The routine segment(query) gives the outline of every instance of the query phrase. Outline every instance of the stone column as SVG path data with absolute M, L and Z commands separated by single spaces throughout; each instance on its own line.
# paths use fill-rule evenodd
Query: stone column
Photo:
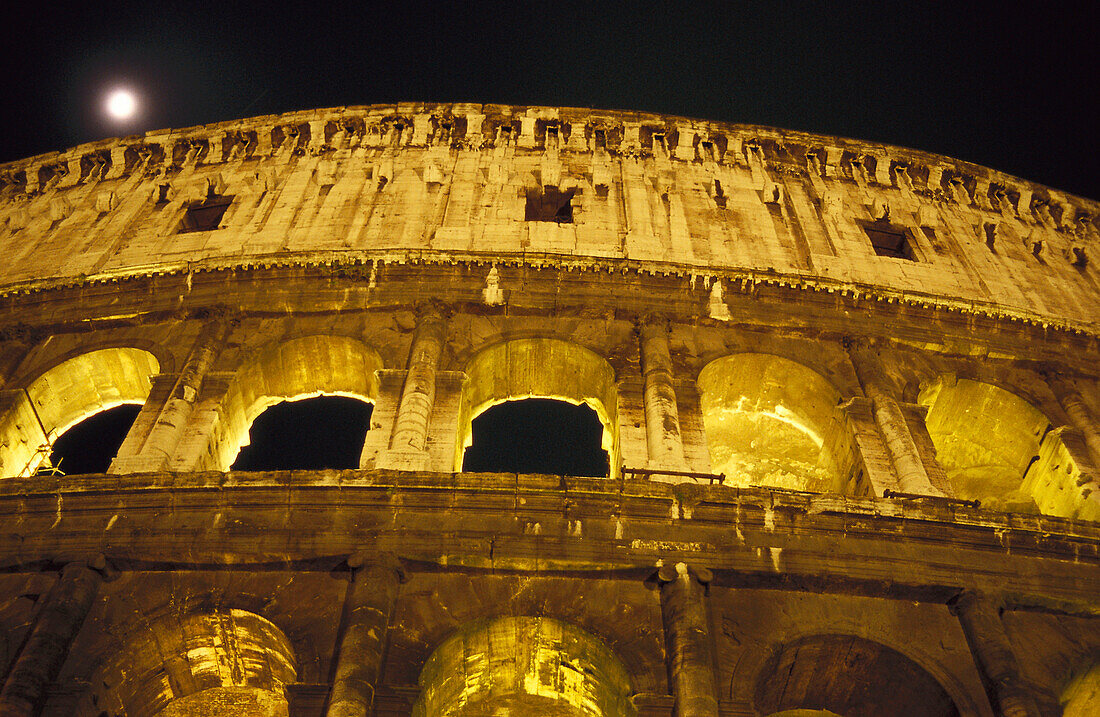
M 46 687 L 57 677 L 68 655 L 70 645 L 80 629 L 94 601 L 104 577 L 83 562 L 73 562 L 62 568 L 59 579 L 47 595 L 31 629 L 30 633 L 10 671 L 0 696 L 0 714 L 4 717 L 30 717 L 37 714 L 43 700 Z
M 1083 398 L 1072 381 L 1053 371 L 1047 373 L 1046 378 L 1059 403 L 1074 427 L 1081 433 L 1089 455 L 1094 466 L 1100 469 L 1100 427 L 1094 419 Z
M 674 701 L 674 717 L 718 717 L 718 708 L 713 655 L 706 604 L 707 585 L 711 579 L 711 572 L 704 568 L 692 568 L 683 563 L 663 566 L 656 575 L 660 584 L 660 597 L 669 674 Z
M 354 570 L 344 606 L 344 631 L 338 647 L 335 677 L 325 717 L 368 717 L 373 714 L 376 689 L 382 673 L 382 661 L 388 629 L 403 574 L 400 563 L 394 555 L 358 553 L 350 557 L 348 563 Z
M 419 313 L 410 351 L 407 371 L 388 450 L 377 467 L 416 470 L 424 470 L 427 466 L 427 443 L 428 429 L 435 401 L 436 375 L 445 339 L 445 318 L 436 306 L 428 306 Z
M 669 347 L 669 322 L 662 317 L 648 315 L 639 322 L 636 331 L 640 339 L 641 355 L 641 366 L 644 382 L 644 405 L 649 463 L 649 468 L 687 471 L 682 442 L 676 396 L 673 383 L 672 364 Z
M 892 381 L 886 374 L 873 348 L 864 342 L 850 341 L 845 344 L 856 373 L 866 395 L 872 402 L 875 422 L 883 436 L 896 474 L 901 492 L 926 495 L 943 495 L 931 483 L 916 443 L 910 432 L 906 417 L 895 397 L 898 392 Z
M 115 462 L 109 472 L 117 473 L 164 470 L 172 459 L 199 396 L 203 381 L 213 365 L 229 333 L 229 322 L 223 318 L 216 318 L 203 325 L 187 360 L 178 376 L 153 425 L 138 452 Z M 133 447 L 126 447 L 129 453 Z
M 965 590 L 950 603 L 951 610 L 958 618 L 975 661 L 991 704 L 996 713 L 1005 717 L 1039 717 L 1039 711 L 1035 699 L 1022 680 L 1018 663 L 998 612 L 998 606 L 977 591 Z

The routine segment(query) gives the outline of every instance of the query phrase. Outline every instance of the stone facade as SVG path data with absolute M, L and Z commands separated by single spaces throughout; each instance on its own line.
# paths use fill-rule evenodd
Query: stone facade
M 959 161 L 897 147 L 765 128 L 623 112 L 479 105 L 404 104 L 306 112 L 109 140 L 0 167 L 0 631 L 1 715 L 521 715 L 1086 715 L 1100 709 L 1100 483 L 1100 234 L 1097 203 Z M 611 468 L 606 478 L 462 472 L 474 418 L 498 404 L 532 396 L 591 406 Z M 276 402 L 321 394 L 353 395 L 375 406 L 357 470 L 230 472 L 254 419 Z M 126 402 L 142 408 L 106 474 L 42 475 L 43 446 L 90 415 Z

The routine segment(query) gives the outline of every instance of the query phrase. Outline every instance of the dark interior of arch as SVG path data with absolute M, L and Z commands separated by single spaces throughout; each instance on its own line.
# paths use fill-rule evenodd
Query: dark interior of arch
M 142 408 L 136 404 L 124 404 L 97 413 L 72 426 L 54 441 L 50 459 L 50 464 L 66 475 L 105 473 Z
M 922 667 L 897 651 L 872 641 L 848 635 L 818 635 L 790 644 L 772 658 L 762 672 L 756 691 L 756 706 L 761 715 L 799 709 L 826 710 L 845 717 L 879 717 L 883 715 L 902 717 L 956 717 L 960 714 L 953 701 L 940 684 Z
M 231 469 L 246 471 L 284 470 L 353 469 L 358 467 L 373 408 L 372 404 L 355 398 L 336 396 L 322 396 L 298 401 L 284 401 L 267 409 L 256 418 L 249 430 L 250 444 L 241 449 Z
M 609 456 L 602 446 L 603 426 L 594 410 L 586 405 L 576 405 L 556 399 L 533 398 L 506 402 L 489 408 L 472 421 L 472 443 L 464 453 L 463 472 L 513 472 L 602 477 L 609 475 Z

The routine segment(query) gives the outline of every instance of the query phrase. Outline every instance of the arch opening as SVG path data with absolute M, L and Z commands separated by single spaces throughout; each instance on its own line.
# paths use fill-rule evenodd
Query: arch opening
M 945 470 L 958 497 L 981 501 L 983 507 L 997 510 L 1074 516 L 1082 504 L 1075 484 L 1080 471 L 1062 441 L 1059 430 L 1054 430 L 1046 416 L 1022 398 L 991 384 L 944 375 L 924 387 L 918 397 L 919 403 L 928 407 L 926 425 L 941 464 Z
M 323 395 L 282 401 L 267 408 L 253 421 L 249 429 L 249 443 L 241 448 L 230 469 L 248 471 L 293 470 L 358 469 L 365 438 L 369 427 L 373 405 L 356 397 Z
M 49 369 L 28 385 L 25 390 L 6 392 L 7 405 L 0 408 L 0 477 L 29 477 L 47 466 L 56 440 L 86 419 L 127 404 L 143 405 L 151 389 L 151 377 L 159 372 L 159 363 L 151 353 L 140 349 L 126 347 L 97 350 L 76 356 Z M 107 463 L 117 450 L 116 445 Z M 64 469 L 68 474 L 75 471 Z
M 217 412 L 217 418 L 206 453 L 197 459 L 196 469 L 229 470 L 250 440 L 250 429 L 261 414 L 277 404 L 299 402 L 320 397 L 343 397 L 374 405 L 378 394 L 377 371 L 383 367 L 381 356 L 358 340 L 339 336 L 309 336 L 289 340 L 263 350 L 241 368 L 227 390 Z M 278 413 L 294 414 L 299 407 L 287 406 L 272 415 L 273 422 L 278 422 Z M 362 407 L 352 405 L 347 408 L 362 411 Z
M 278 627 L 260 615 L 243 610 L 220 608 L 209 612 L 174 614 L 138 624 L 130 635 L 124 638 L 121 649 L 115 649 L 104 655 L 92 679 L 97 705 L 115 714 L 179 717 L 194 715 L 231 715 L 235 717 L 288 714 L 286 686 L 295 682 L 297 674 L 296 658 L 289 639 Z
M 471 425 L 472 442 L 465 452 L 462 470 L 466 472 L 507 472 L 604 477 L 609 476 L 610 466 L 608 453 L 602 446 L 603 425 L 594 409 L 587 405 L 552 399 L 532 398 L 502 402 L 487 408 L 474 418 Z
M 629 698 L 632 691 L 628 674 L 616 655 L 597 637 L 573 625 L 549 618 L 507 617 L 489 621 L 478 621 L 465 626 L 442 643 L 430 656 L 420 674 L 421 695 L 413 710 L 414 717 L 431 717 L 489 715 L 528 715 L 532 717 L 617 717 L 637 714 Z
M 705 366 L 698 378 L 703 419 L 713 471 L 724 473 L 727 486 L 761 486 L 818 492 L 841 491 L 841 472 L 833 458 L 835 447 L 845 434 L 837 411 L 840 395 L 822 376 L 805 366 L 781 357 L 767 354 L 744 353 L 719 358 Z
M 109 467 L 141 410 L 141 404 L 125 403 L 93 414 L 61 433 L 53 443 L 49 457 L 36 469 L 36 474 L 51 474 L 60 473 L 69 475 L 105 473 Z
M 838 715 L 845 717 L 876 717 L 880 715 L 909 715 L 913 717 L 958 717 L 959 711 L 951 696 L 926 669 L 908 657 L 882 644 L 856 636 L 835 634 L 810 636 L 784 646 L 773 655 L 762 671 L 755 690 L 755 704 L 759 714 L 791 716 Z
M 465 464 L 465 454 L 474 443 L 474 420 L 495 406 L 511 402 L 524 402 L 528 399 L 546 399 L 586 407 L 595 413 L 602 427 L 599 444 L 608 457 L 608 476 L 618 476 L 618 440 L 617 423 L 618 395 L 614 380 L 614 372 L 606 360 L 586 348 L 563 340 L 544 338 L 531 338 L 507 341 L 484 349 L 468 363 L 461 401 L 458 442 L 456 448 L 455 465 L 460 471 Z

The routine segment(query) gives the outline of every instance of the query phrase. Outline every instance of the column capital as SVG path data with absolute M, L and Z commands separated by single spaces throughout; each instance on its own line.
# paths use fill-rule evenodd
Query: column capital
M 999 598 L 974 589 L 967 588 L 962 590 L 947 601 L 947 605 L 950 612 L 954 616 L 976 609 L 987 609 L 1000 611 L 1003 602 Z
M 399 583 L 407 582 L 407 576 L 402 561 L 394 554 L 389 552 L 373 550 L 361 550 L 348 555 L 347 564 L 352 570 L 355 575 L 365 574 L 372 572 L 379 573 L 392 572 L 397 576 Z
M 418 323 L 422 322 L 435 320 L 444 321 L 450 318 L 454 312 L 454 308 L 450 305 L 435 299 L 428 299 L 415 302 L 413 311 Z
M 702 585 L 709 585 L 713 578 L 713 572 L 708 568 L 689 564 L 682 562 L 665 563 L 659 567 L 655 575 L 659 584 L 663 585 L 685 579 L 693 580 Z
M 647 313 L 637 315 L 633 321 L 635 333 L 640 336 L 647 335 L 651 336 L 656 332 L 662 332 L 667 333 L 671 331 L 671 318 L 660 312 L 645 312 Z

